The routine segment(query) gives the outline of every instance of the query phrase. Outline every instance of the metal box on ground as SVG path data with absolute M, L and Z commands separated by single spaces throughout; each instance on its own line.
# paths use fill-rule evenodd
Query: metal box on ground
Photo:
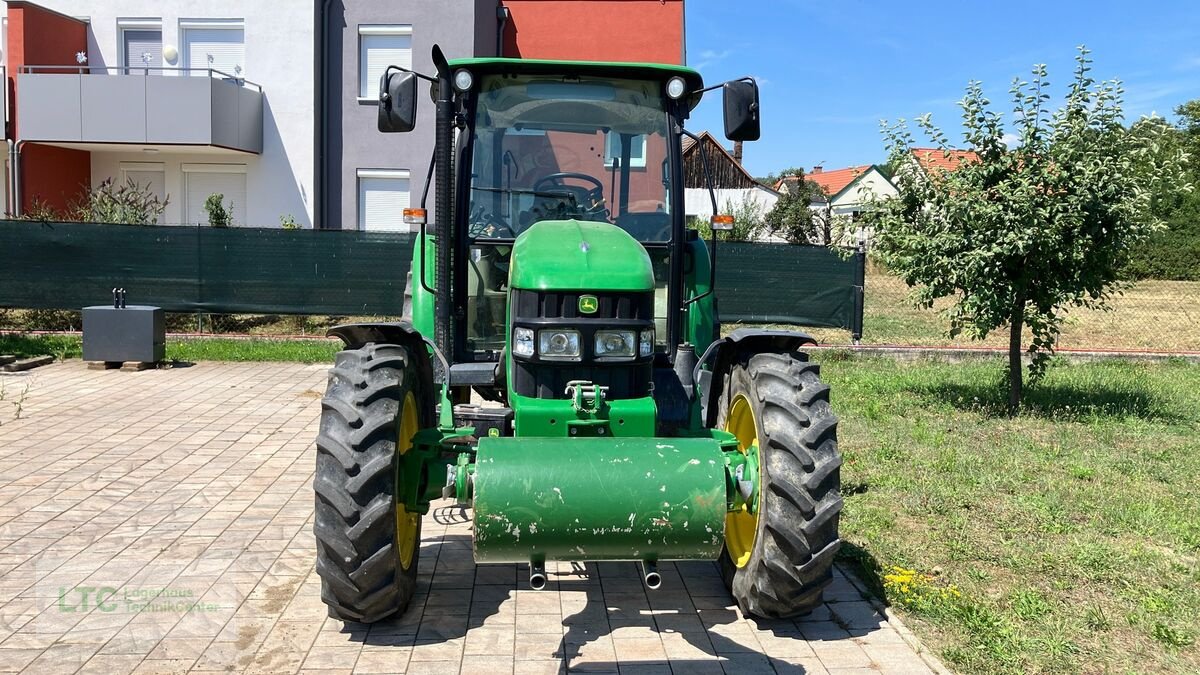
M 84 307 L 82 311 L 83 325 L 83 360 L 88 361 L 153 363 L 165 360 L 165 331 L 164 314 L 161 307 L 134 305 L 119 308 L 109 305 Z

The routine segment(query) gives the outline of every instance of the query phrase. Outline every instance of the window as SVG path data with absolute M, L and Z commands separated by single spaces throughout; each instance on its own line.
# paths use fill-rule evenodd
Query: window
M 646 164 L 646 135 L 635 135 L 631 139 L 630 168 L 644 168 Z M 611 168 L 615 158 L 619 158 L 621 154 L 621 142 L 619 133 L 605 132 L 605 166 Z
M 144 74 L 159 75 L 163 71 L 150 69 L 163 67 L 161 22 L 157 19 L 118 19 L 121 36 L 121 58 L 126 74 Z
M 141 188 L 148 188 L 149 192 L 162 201 L 166 199 L 165 178 L 164 164 L 160 163 L 122 162 L 120 166 L 121 177 L 119 182 L 123 185 L 130 181 Z
M 185 201 L 184 206 L 185 224 L 208 224 L 208 215 L 204 208 L 205 202 L 211 194 L 221 194 L 223 204 L 227 210 L 231 211 L 233 224 L 245 224 L 246 204 L 246 165 L 220 164 L 183 164 Z
M 208 68 L 219 72 L 212 75 L 241 78 L 245 77 L 244 48 L 244 35 L 243 24 L 239 19 L 230 21 L 185 21 L 180 23 L 184 37 L 184 66 L 192 70 L 189 74 L 199 76 L 208 76 Z
M 359 99 L 376 99 L 378 95 L 379 82 L 387 66 L 394 65 L 406 68 L 412 68 L 412 25 L 359 25 Z
M 358 185 L 358 230 L 408 232 L 411 228 L 403 222 L 403 210 L 409 206 L 410 200 L 409 171 L 405 170 L 359 169 L 357 173 Z

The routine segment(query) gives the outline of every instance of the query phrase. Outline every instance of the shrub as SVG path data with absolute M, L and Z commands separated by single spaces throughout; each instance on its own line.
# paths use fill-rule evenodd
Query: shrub
M 233 205 L 231 201 L 227 208 L 223 202 L 224 195 L 221 193 L 212 193 L 206 200 L 203 207 L 208 216 L 208 225 L 215 228 L 227 228 L 232 222 L 232 211 Z

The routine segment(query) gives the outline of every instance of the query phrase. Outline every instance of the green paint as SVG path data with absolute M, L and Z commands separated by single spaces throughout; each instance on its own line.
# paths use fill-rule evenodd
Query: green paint
M 653 273 L 649 257 L 642 245 L 624 230 L 605 222 L 565 220 L 561 221 L 541 221 L 531 226 L 516 239 L 511 259 L 509 278 L 510 288 L 532 290 L 651 291 L 654 287 Z
M 607 401 L 602 411 L 595 414 L 577 412 L 571 399 L 540 399 L 517 395 L 510 392 L 510 405 L 514 411 L 514 434 L 519 437 L 553 437 L 566 438 L 584 436 L 637 437 L 654 436 L 657 410 L 651 397 Z
M 698 355 L 702 353 L 716 337 L 716 295 L 714 294 L 690 304 L 687 308 L 683 323 L 684 340 L 694 345 Z M 707 243 L 700 239 L 687 242 L 687 254 L 690 258 L 691 264 L 686 267 L 688 271 L 684 279 L 684 297 L 689 298 L 701 295 L 710 289 L 711 266 Z
M 423 273 L 426 285 L 436 290 L 434 273 L 437 248 L 434 237 L 430 234 L 418 235 L 413 248 L 411 269 L 412 275 L 411 279 L 412 311 L 411 321 L 414 328 L 424 336 L 430 338 L 434 337 L 435 295 L 428 292 L 420 282 Z M 426 268 L 422 270 L 421 257 L 422 246 L 424 247 Z
M 604 438 L 547 439 L 483 438 L 479 443 L 474 480 L 475 537 L 474 551 L 477 562 L 526 562 L 532 560 L 635 560 L 716 559 L 723 545 L 726 510 L 726 472 L 720 444 L 712 439 Z
M 703 89 L 703 78 L 696 70 L 680 65 L 629 62 L 602 62 L 484 57 L 449 60 L 450 69 L 467 68 L 476 74 L 501 73 L 514 73 L 518 74 L 544 72 L 565 75 L 581 75 L 627 79 L 665 80 L 676 76 L 683 77 L 687 83 L 689 92 Z

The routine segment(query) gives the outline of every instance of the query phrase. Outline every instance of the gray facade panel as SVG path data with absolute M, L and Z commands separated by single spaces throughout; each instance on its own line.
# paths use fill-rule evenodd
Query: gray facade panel
M 172 143 L 207 144 L 211 142 L 211 88 L 207 83 L 209 78 L 189 77 L 146 77 L 147 141 L 151 143 Z
M 414 0 L 403 4 L 387 0 L 367 0 L 351 3 L 333 0 L 327 25 L 334 29 L 329 37 L 331 51 L 340 54 L 340 68 L 330 68 L 331 81 L 327 82 L 330 146 L 324 160 L 333 170 L 326 195 L 328 214 L 340 215 L 340 223 L 323 223 L 322 227 L 333 229 L 355 229 L 358 222 L 357 169 L 397 169 L 410 171 L 411 204 L 419 204 L 434 143 L 434 105 L 428 97 L 421 96 L 418 106 L 418 126 L 413 132 L 405 134 L 382 134 L 377 129 L 377 110 L 375 100 L 359 101 L 359 25 L 412 25 L 413 70 L 433 75 L 431 49 L 437 43 L 449 58 L 495 55 L 496 0 Z M 434 218 L 432 188 L 428 204 L 430 218 Z
M 146 133 L 145 75 L 87 75 L 80 78 L 82 121 L 82 138 L 89 141 L 106 142 L 144 142 Z
M 20 94 L 17 98 L 17 132 L 20 139 L 52 141 L 82 141 L 82 109 L 80 103 L 80 74 L 52 74 L 22 73 L 17 76 Z

